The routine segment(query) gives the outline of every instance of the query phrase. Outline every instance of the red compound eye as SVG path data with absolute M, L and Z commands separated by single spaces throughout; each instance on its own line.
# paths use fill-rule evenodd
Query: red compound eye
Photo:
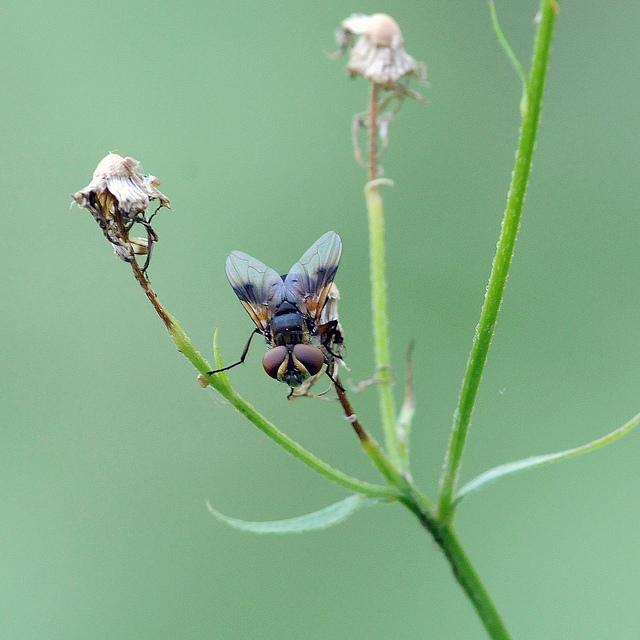
M 311 376 L 316 374 L 321 370 L 324 363 L 324 356 L 318 348 L 307 344 L 296 344 L 293 349 L 293 356 L 304 366 Z
M 271 377 L 277 379 L 279 368 L 287 357 L 287 350 L 285 346 L 277 346 L 265 353 L 262 361 L 265 372 Z

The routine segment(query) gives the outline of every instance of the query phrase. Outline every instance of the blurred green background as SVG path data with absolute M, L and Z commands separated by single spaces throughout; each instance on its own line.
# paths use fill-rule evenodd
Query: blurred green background
M 227 514 L 246 519 L 279 519 L 318 509 L 347 495 L 280 450 L 212 393 L 201 389 L 124 263 L 117 260 L 88 212 L 70 207 L 70 194 L 87 185 L 98 161 L 110 151 L 133 156 L 158 177 L 174 208 L 156 217 L 159 238 L 150 273 L 155 290 L 208 358 L 215 326 L 227 362 L 236 358 L 253 326 L 225 279 L 223 264 L 228 251 L 241 248 L 282 272 L 323 232 L 333 228 L 343 236 L 344 254 L 337 280 L 353 382 L 372 375 L 366 228 L 362 190 L 366 173 L 351 159 L 350 122 L 366 105 L 367 83 L 347 80 L 343 61 L 329 61 L 335 27 L 352 12 L 388 11 L 402 26 L 409 53 L 429 66 L 428 106 L 407 102 L 396 121 L 382 163 L 395 188 L 385 190 L 394 363 L 401 377 L 405 348 L 415 338 L 417 410 L 412 447 L 413 475 L 433 497 L 454 408 L 498 233 L 518 136 L 520 83 L 493 36 L 486 2 L 296 2 L 45 2 L 5 0 L 0 8 L 2 276 L 0 637 L 15 640 L 263 638 L 288 639 L 485 638 L 484 631 L 433 542 L 399 506 L 364 510 L 337 528 L 301 536 L 256 537 L 226 528 L 206 512 L 205 499 Z M 516 255 L 466 450 L 463 480 L 505 461 L 582 444 L 618 426 L 640 410 L 640 283 L 638 278 L 640 122 L 639 2 L 562 2 L 533 171 Z M 596 453 L 503 481 L 464 503 L 457 518 L 459 534 L 515 639 L 640 638 L 640 432 Z M 230 374 L 236 388 L 293 438 L 345 472 L 376 482 L 377 475 L 333 402 L 285 400 L 286 388 L 265 376 L 260 364 L 264 347 L 256 342 L 245 365 Z M 531 58 L 536 1 L 498 2 L 502 27 L 524 64 Z M 380 438 L 375 389 L 352 398 L 363 423 Z

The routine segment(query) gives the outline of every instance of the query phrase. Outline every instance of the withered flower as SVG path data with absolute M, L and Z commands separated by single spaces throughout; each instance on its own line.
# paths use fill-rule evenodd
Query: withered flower
M 110 152 L 98 165 L 88 186 L 71 196 L 79 206 L 90 211 L 117 254 L 122 260 L 131 263 L 136 255 L 145 255 L 149 256 L 143 269 L 147 268 L 153 244 L 158 238 L 150 223 L 155 213 L 148 217 L 144 213 L 153 200 L 159 200 L 159 207 L 169 207 L 170 200 L 157 189 L 161 182 L 154 176 L 141 174 L 138 170 L 139 162 L 131 157 L 124 157 Z M 145 227 L 147 238 L 130 237 L 129 232 L 136 222 Z
M 388 146 L 390 126 L 405 99 L 412 98 L 424 103 L 425 101 L 419 93 L 409 88 L 406 81 L 413 77 L 426 84 L 426 64 L 418 62 L 405 51 L 402 33 L 396 21 L 387 14 L 352 14 L 348 19 L 344 20 L 335 34 L 340 51 L 330 55 L 337 58 L 350 49 L 350 57 L 347 68 L 352 78 L 359 75 L 371 82 L 371 98 L 368 111 L 354 115 L 352 127 L 352 141 L 357 162 L 378 172 L 379 153 Z M 372 137 L 369 142 L 371 156 L 366 164 L 363 160 L 360 145 L 360 133 L 364 128 Z M 380 138 L 380 149 L 375 149 L 375 141 Z M 380 90 L 388 91 L 379 101 Z
M 331 355 L 330 362 L 327 371 L 332 380 L 337 380 L 339 373 L 339 367 L 341 366 L 349 370 L 340 354 L 344 346 L 344 332 L 338 316 L 338 301 L 340 298 L 340 293 L 336 285 L 332 282 L 328 292 L 325 305 L 320 315 L 319 324 L 322 326 L 334 321 L 338 322 L 334 329 L 334 336 L 330 342 L 326 347 Z M 315 394 L 310 393 L 311 388 L 319 379 L 323 375 L 324 371 L 319 371 L 318 373 L 304 381 L 298 388 L 293 389 L 289 399 L 293 400 L 299 397 L 322 397 L 332 388 L 330 387 L 321 393 Z
M 386 89 L 394 89 L 399 80 L 411 75 L 422 81 L 426 80 L 426 66 L 418 62 L 405 51 L 402 33 L 396 21 L 387 14 L 374 14 L 370 16 L 362 14 L 354 14 L 343 21 L 340 29 L 336 31 L 336 39 L 343 53 L 348 49 L 352 49 L 347 67 L 352 77 L 360 75 Z M 354 36 L 359 36 L 357 40 L 354 46 Z

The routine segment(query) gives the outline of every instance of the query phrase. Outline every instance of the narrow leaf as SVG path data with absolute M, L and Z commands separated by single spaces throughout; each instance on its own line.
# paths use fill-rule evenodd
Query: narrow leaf
M 214 509 L 207 500 L 207 508 L 216 518 L 237 529 L 258 534 L 274 534 L 297 533 L 325 529 L 333 525 L 340 523 L 361 507 L 366 506 L 372 506 L 381 502 L 381 499 L 356 494 L 349 496 L 343 500 L 321 510 L 290 519 L 275 521 L 253 522 L 246 521 L 227 516 Z
M 498 40 L 508 58 L 512 64 L 520 79 L 522 86 L 522 94 L 520 106 L 520 111 L 523 118 L 527 105 L 527 79 L 523 68 L 509 44 L 500 27 L 495 7 L 494 2 L 490 0 L 489 5 L 491 14 L 492 24 Z
M 213 346 L 215 369 L 224 369 L 224 364 L 223 359 L 218 344 L 218 329 L 215 327 L 213 342 Z M 209 381 L 214 381 L 218 383 L 218 386 L 226 387 L 229 391 L 232 388 L 226 372 L 221 372 L 211 377 Z
M 412 359 L 413 355 L 414 342 L 412 340 L 407 350 L 406 363 L 406 380 L 404 400 L 396 421 L 396 429 L 398 433 L 398 441 L 404 471 L 408 473 L 409 467 L 409 441 L 412 422 L 416 408 L 416 402 L 414 392 L 413 365 Z
M 597 449 L 616 440 L 630 431 L 640 422 L 640 412 L 621 427 L 600 438 L 582 446 L 555 453 L 536 456 L 508 463 L 501 465 L 481 474 L 461 488 L 457 493 L 455 500 L 456 504 L 469 494 L 475 492 L 498 479 L 524 470 L 530 469 L 566 459 Z
M 221 353 L 219 349 L 218 342 L 218 331 L 217 326 L 214 331 L 213 346 L 214 356 L 214 360 L 216 365 L 216 369 L 223 369 L 224 365 Z

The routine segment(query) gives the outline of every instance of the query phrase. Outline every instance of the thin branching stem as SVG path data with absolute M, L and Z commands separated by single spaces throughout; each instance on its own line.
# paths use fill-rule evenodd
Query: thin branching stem
M 396 415 L 391 385 L 389 327 L 387 311 L 386 276 L 383 205 L 380 193 L 380 182 L 389 182 L 378 178 L 377 130 L 378 86 L 373 84 L 369 109 L 369 182 L 365 188 L 369 217 L 370 253 L 374 339 L 382 421 L 390 459 L 384 453 L 379 446 L 362 427 L 345 393 L 336 386 L 337 392 L 347 418 L 353 425 L 364 448 L 386 479 L 401 490 L 399 501 L 412 512 L 441 548 L 457 580 L 471 601 L 491 638 L 495 640 L 509 640 L 509 635 L 488 593 L 450 526 L 440 522 L 430 502 L 411 480 L 409 474 L 408 445 L 402 446 L 396 423 Z
M 344 388 L 338 378 L 335 388 L 346 419 L 352 426 L 358 437 L 362 446 L 385 479 L 392 485 L 398 488 L 399 492 L 407 496 L 418 492 L 399 471 L 397 467 L 391 462 L 380 445 L 363 427 L 350 401 Z M 433 507 L 426 497 L 420 494 L 422 504 L 429 512 Z
M 461 392 L 456 410 L 440 483 L 439 506 L 439 516 L 444 522 L 453 515 L 453 497 L 467 434 L 479 386 L 501 303 L 513 254 L 533 156 L 557 7 L 555 0 L 542 0 L 540 19 L 534 49 L 531 74 L 527 89 L 527 97 L 514 169 L 500 235 L 485 298 L 464 377 Z
M 138 264 L 134 261 L 132 267 L 134 275 L 166 327 L 179 350 L 191 363 L 230 404 L 270 438 L 309 467 L 347 489 L 372 497 L 393 498 L 397 497 L 398 491 L 395 487 L 371 484 L 352 477 L 330 466 L 287 436 L 263 416 L 250 404 L 243 399 L 232 387 L 225 373 L 208 375 L 212 368 L 202 355 L 196 350 L 176 319 L 167 312 L 160 302 L 147 277 Z M 213 343 L 217 354 L 217 344 Z M 217 364 L 222 367 L 221 360 Z

